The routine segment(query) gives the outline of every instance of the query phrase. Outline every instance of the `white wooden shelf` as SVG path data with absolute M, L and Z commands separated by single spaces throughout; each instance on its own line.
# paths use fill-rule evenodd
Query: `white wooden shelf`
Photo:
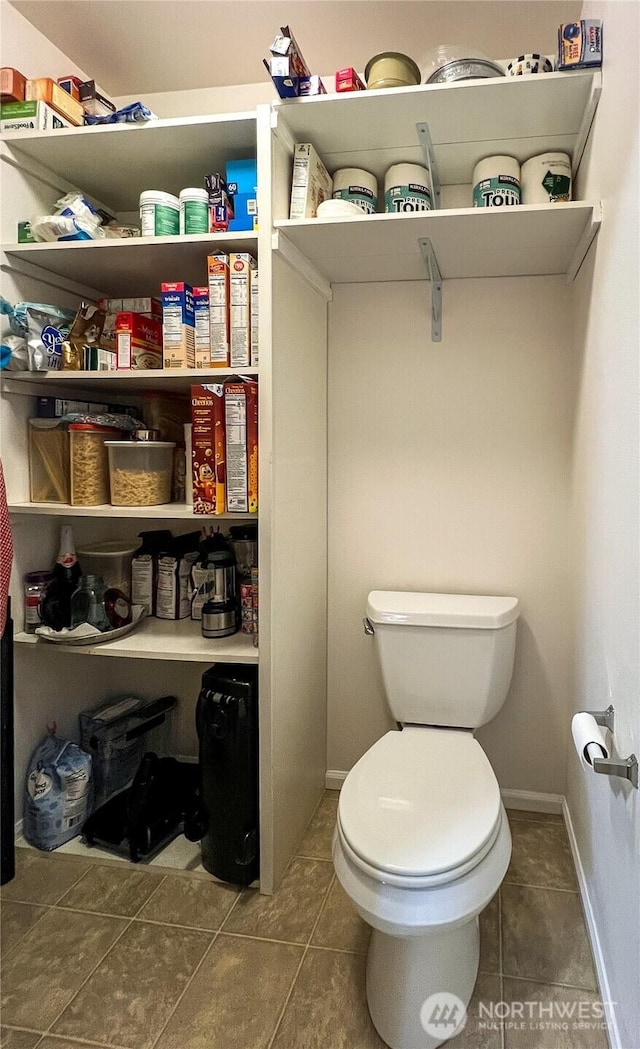
M 579 160 L 601 90 L 601 72 L 579 71 L 570 73 L 556 73 L 464 81 L 447 84 L 357 92 L 281 101 L 273 105 L 277 120 L 283 122 L 297 142 L 311 141 L 331 173 L 341 166 L 362 167 L 382 179 L 387 168 L 396 162 L 423 163 L 415 127 L 418 122 L 428 123 L 442 185 L 470 183 L 474 164 L 491 154 L 507 154 L 521 161 L 542 152 L 560 150 L 573 154 L 574 164 Z
M 214 383 L 239 374 L 258 377 L 258 368 L 243 368 L 239 369 L 217 368 L 213 369 L 190 369 L 173 372 L 161 369 L 99 372 L 69 371 L 12 372 L 2 373 L 1 378 L 3 392 L 30 395 L 64 397 L 67 389 L 74 395 L 81 389 L 86 394 L 89 390 L 103 393 L 109 397 L 124 394 L 131 396 L 152 390 L 167 392 L 187 392 L 191 384 Z
M 50 131 L 5 133 L 2 137 L 15 161 L 23 167 L 28 157 L 66 179 L 71 179 L 75 185 L 117 211 L 138 210 L 139 196 L 144 190 L 158 188 L 177 195 L 183 187 L 203 184 L 204 174 L 224 169 L 225 160 L 256 157 L 256 116 L 255 112 L 160 120 L 130 125 L 107 125 Z
M 19 269 L 21 263 L 37 266 L 64 279 L 81 283 L 97 291 L 100 296 L 120 296 L 135 287 L 137 296 L 159 295 L 160 281 L 185 281 L 195 286 L 207 285 L 207 255 L 213 251 L 241 251 L 257 254 L 257 235 L 252 232 L 237 232 L 159 237 L 112 239 L 67 243 L 8 244 L 2 246 L 11 267 Z
M 217 515 L 194 514 L 192 506 L 181 503 L 164 504 L 156 506 L 114 506 L 110 504 L 95 506 L 78 506 L 41 502 L 15 502 L 8 505 L 10 514 L 17 515 L 57 516 L 147 520 L 154 519 L 176 520 L 186 519 L 198 523 L 214 524 L 218 522 L 244 522 L 258 519 L 257 513 L 228 513 Z
M 443 279 L 550 274 L 564 274 L 572 279 L 601 223 L 600 205 L 580 202 L 566 204 L 517 206 L 504 209 L 465 208 L 397 215 L 377 215 L 334 220 L 280 221 L 276 227 L 306 258 L 329 283 L 420 280 L 427 276 L 418 241 L 422 238 L 430 239 Z
M 258 649 L 253 647 L 253 636 L 239 633 L 220 639 L 206 639 L 201 635 L 200 624 L 189 619 L 171 621 L 148 617 L 137 630 L 114 641 L 82 646 L 65 646 L 49 643 L 32 634 L 17 633 L 14 640 L 19 644 L 35 645 L 48 651 L 56 650 L 77 655 L 209 663 L 237 663 L 258 664 Z

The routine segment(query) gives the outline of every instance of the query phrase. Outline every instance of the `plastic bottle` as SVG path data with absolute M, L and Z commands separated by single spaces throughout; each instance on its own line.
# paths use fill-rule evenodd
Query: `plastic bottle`
M 71 597 L 76 589 L 82 572 L 76 553 L 71 525 L 62 526 L 59 553 L 53 569 L 53 578 L 48 585 L 41 603 L 41 617 L 44 624 L 58 631 L 71 626 Z

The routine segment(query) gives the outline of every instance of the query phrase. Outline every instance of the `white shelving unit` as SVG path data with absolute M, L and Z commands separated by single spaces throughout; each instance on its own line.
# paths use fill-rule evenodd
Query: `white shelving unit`
M 146 520 L 189 520 L 195 525 L 201 523 L 218 523 L 226 525 L 258 520 L 258 515 L 253 513 L 241 514 L 237 513 L 208 516 L 194 514 L 192 506 L 180 503 L 163 504 L 158 506 L 113 506 L 109 504 L 94 506 L 74 506 L 63 504 L 24 502 L 12 502 L 8 507 L 11 515 L 29 515 L 63 517 L 69 517 Z
M 416 125 L 427 123 L 446 202 L 470 182 L 474 164 L 483 157 L 503 152 L 521 160 L 550 149 L 568 151 L 577 170 L 601 90 L 600 73 L 576 72 L 479 81 L 284 101 L 249 113 L 4 136 L 0 145 L 6 200 L 2 230 L 7 296 L 73 303 L 81 296 L 156 293 L 161 280 L 202 282 L 205 255 L 214 247 L 258 252 L 260 273 L 260 368 L 244 372 L 260 378 L 260 712 L 261 889 L 268 893 L 277 885 L 319 797 L 325 771 L 327 554 L 327 458 L 326 395 L 327 306 L 333 283 L 427 279 L 424 251 L 428 241 L 442 279 L 563 273 L 572 280 L 602 220 L 599 202 L 509 208 L 504 212 L 455 207 L 420 214 L 292 223 L 288 218 L 292 154 L 295 142 L 312 141 L 331 172 L 342 166 L 364 167 L 382 180 L 391 163 L 424 161 Z M 200 184 L 205 172 L 222 169 L 226 158 L 258 155 L 259 233 L 103 241 L 91 244 L 17 245 L 15 223 L 50 206 L 57 196 L 76 185 L 124 218 L 137 211 L 140 191 L 154 187 L 177 193 L 183 186 Z M 45 506 L 27 502 L 25 443 L 22 436 L 31 395 L 95 395 L 124 403 L 147 390 L 185 392 L 191 382 L 224 378 L 225 370 L 183 373 L 13 373 L 3 376 L 3 449 L 15 535 L 17 576 L 38 566 L 43 534 L 51 535 L 57 517 L 117 530 L 133 520 L 203 522 L 184 506 L 140 508 Z M 258 650 L 240 635 L 217 641 L 205 641 L 190 621 L 171 623 L 149 619 L 134 633 L 115 642 L 60 651 L 28 635 L 18 637 L 17 651 L 41 676 L 77 665 L 68 655 L 100 656 L 101 673 L 143 660 L 146 677 L 159 683 L 175 664 L 184 663 L 184 674 L 213 661 L 258 663 Z M 31 680 L 26 682 L 18 701 L 33 704 Z M 232 521 L 227 515 L 208 519 L 212 523 Z
M 148 617 L 135 631 L 116 640 L 93 645 L 64 647 L 65 654 L 151 660 L 163 660 L 209 664 L 214 662 L 258 664 L 258 649 L 253 646 L 251 636 L 238 633 L 226 638 L 213 640 L 202 637 L 197 626 L 190 619 L 170 621 Z M 35 635 L 18 632 L 14 639 L 16 643 L 32 645 L 49 650 L 55 646 Z

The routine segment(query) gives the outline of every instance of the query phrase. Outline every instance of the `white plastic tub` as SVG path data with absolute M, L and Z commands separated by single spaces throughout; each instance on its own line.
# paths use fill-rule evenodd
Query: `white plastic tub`
M 77 553 L 83 574 L 92 574 L 100 576 L 104 581 L 106 588 L 114 587 L 122 591 L 127 597 L 131 597 L 131 567 L 133 556 L 140 544 L 136 541 L 129 542 L 121 540 L 90 543 L 78 548 Z

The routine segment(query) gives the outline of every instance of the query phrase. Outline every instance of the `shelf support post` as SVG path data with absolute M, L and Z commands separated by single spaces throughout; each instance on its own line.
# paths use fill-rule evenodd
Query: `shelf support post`
M 425 166 L 429 173 L 431 185 L 432 197 L 432 206 L 434 210 L 440 209 L 441 197 L 441 188 L 438 170 L 432 140 L 427 122 L 420 122 L 415 125 L 419 141 L 423 154 Z
M 442 279 L 437 261 L 431 242 L 429 238 L 420 238 L 418 242 L 424 260 L 431 286 L 432 322 L 431 337 L 433 342 L 441 342 L 442 336 Z

